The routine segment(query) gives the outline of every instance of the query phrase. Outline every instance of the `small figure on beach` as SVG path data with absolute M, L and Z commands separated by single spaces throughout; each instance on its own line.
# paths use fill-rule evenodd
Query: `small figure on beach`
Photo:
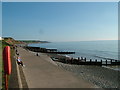
M 15 52 L 16 50 L 16 54 L 18 52 L 16 48 Z
M 38 52 L 37 54 L 36 52 L 36 56 L 39 56 Z
M 21 65 L 25 67 L 25 66 L 22 61 L 19 55 L 17 58 L 17 61 L 18 65 Z
M 13 44 L 13 48 L 15 51 L 15 46 Z
M 16 52 L 16 55 L 19 56 L 19 54 L 20 53 Z

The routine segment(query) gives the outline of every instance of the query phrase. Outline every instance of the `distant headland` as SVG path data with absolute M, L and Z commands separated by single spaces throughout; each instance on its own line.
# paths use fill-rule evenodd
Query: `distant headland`
M 51 43 L 47 41 L 34 40 L 15 40 L 14 38 L 10 37 L 2 37 L 2 40 L 11 45 L 16 44 L 23 44 L 36 43 Z

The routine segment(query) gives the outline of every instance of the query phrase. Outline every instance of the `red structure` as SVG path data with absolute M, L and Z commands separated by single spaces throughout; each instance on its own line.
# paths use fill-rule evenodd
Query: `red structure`
M 4 71 L 5 85 L 5 89 L 8 90 L 8 75 L 12 74 L 11 73 L 11 63 L 10 50 L 10 46 L 6 46 L 3 51 L 3 61 L 4 67 Z
M 3 55 L 3 60 L 4 66 L 4 70 L 7 75 L 10 75 L 11 73 L 11 63 L 10 52 L 10 48 L 11 47 L 7 46 L 4 48 Z

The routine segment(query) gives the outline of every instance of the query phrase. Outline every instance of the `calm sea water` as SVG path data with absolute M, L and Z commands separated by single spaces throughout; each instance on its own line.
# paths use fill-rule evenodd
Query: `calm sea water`
M 59 50 L 57 51 L 75 51 L 75 54 L 70 54 L 68 55 L 75 58 L 80 57 L 86 57 L 87 59 L 91 59 L 96 60 L 94 59 L 102 60 L 100 59 L 105 60 L 106 58 L 108 59 L 112 59 L 119 60 L 118 57 L 118 41 L 116 40 L 105 40 L 103 41 L 88 41 L 72 42 L 61 42 L 45 43 L 29 44 L 29 46 L 39 47 L 46 48 L 55 48 Z

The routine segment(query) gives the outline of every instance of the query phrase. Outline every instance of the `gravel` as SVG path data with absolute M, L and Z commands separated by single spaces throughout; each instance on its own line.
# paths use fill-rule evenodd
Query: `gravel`
M 79 77 L 83 78 L 83 79 L 88 81 L 94 84 L 95 85 L 99 86 L 101 88 L 118 88 L 120 84 L 120 71 L 118 71 L 107 68 L 99 66 L 82 65 L 75 65 L 65 64 L 60 62 L 56 62 L 59 67 L 61 67 L 61 68 L 74 73 L 75 74 Z

